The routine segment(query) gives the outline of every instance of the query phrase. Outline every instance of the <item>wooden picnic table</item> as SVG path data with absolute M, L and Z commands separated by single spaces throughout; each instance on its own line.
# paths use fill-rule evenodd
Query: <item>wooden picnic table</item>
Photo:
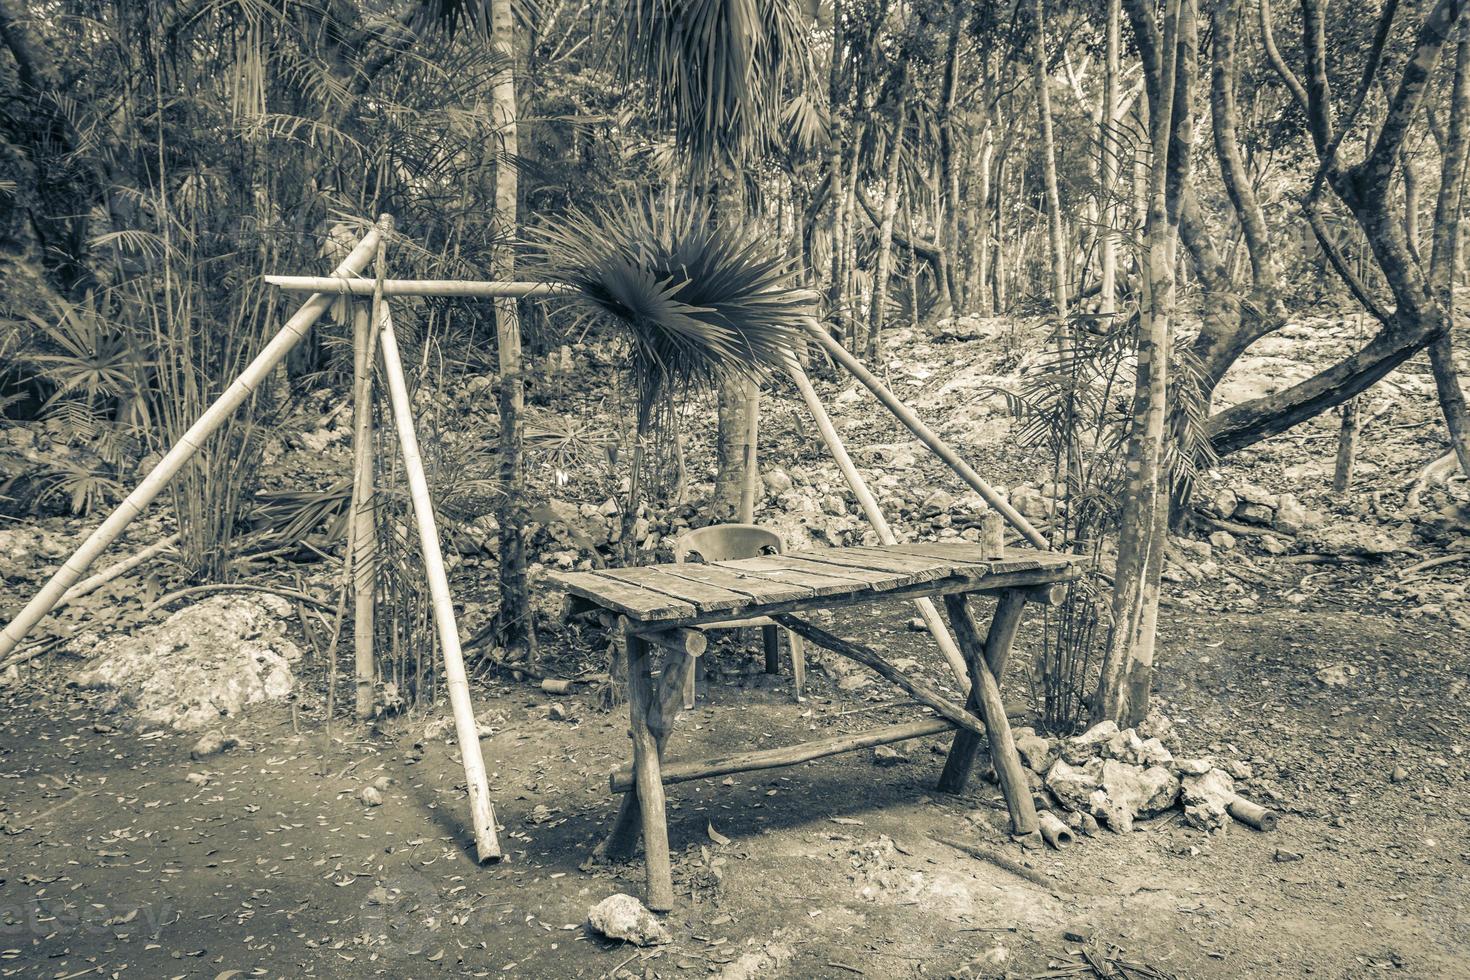
M 612 789 L 623 792 L 618 818 L 599 850 L 610 857 L 631 854 L 641 830 L 646 856 L 646 905 L 661 912 L 674 907 L 663 785 L 716 775 L 779 767 L 847 751 L 950 731 L 956 733 L 937 788 L 954 794 L 964 790 L 982 737 L 987 740 L 1016 834 L 1036 831 L 1036 814 L 999 694 L 999 683 L 1027 602 L 1054 603 L 1080 569 L 1077 556 L 1008 547 L 997 557 L 986 557 L 981 544 L 957 542 L 823 549 L 704 564 L 668 564 L 553 575 L 571 596 L 571 613 L 599 608 L 619 615 L 626 651 L 633 761 L 610 775 Z M 785 747 L 665 765 L 662 755 L 681 701 L 684 679 L 703 643 L 690 642 L 700 625 L 763 615 L 818 645 L 865 664 L 935 711 L 937 717 Z M 796 616 L 803 611 L 919 598 L 941 595 L 969 672 L 970 690 L 964 706 L 951 702 L 929 684 L 904 674 L 871 648 L 838 637 Z M 999 597 L 988 631 L 981 632 L 967 599 L 975 594 Z M 666 650 L 657 688 L 653 682 L 652 649 Z

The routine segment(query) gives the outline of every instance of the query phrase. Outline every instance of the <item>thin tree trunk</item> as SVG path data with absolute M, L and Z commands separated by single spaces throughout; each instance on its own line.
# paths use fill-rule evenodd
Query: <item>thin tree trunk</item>
M 1180 77 L 1194 68 L 1187 50 L 1194 42 L 1193 0 L 1167 0 L 1162 33 L 1160 84 L 1149 105 L 1149 126 L 1153 156 L 1150 171 L 1135 388 L 1127 461 L 1129 482 L 1120 523 L 1114 595 L 1112 601 L 1113 620 L 1093 709 L 1095 719 L 1113 719 L 1121 725 L 1135 725 L 1146 712 L 1151 675 L 1168 495 L 1163 469 L 1168 357 L 1175 290 L 1175 252 L 1178 222 L 1177 209 L 1171 209 L 1167 185 L 1187 163 L 1187 154 L 1171 160 L 1178 126 L 1189 127 L 1188 83 Z M 1133 16 L 1153 19 L 1152 4 L 1145 0 L 1127 0 L 1137 8 Z M 1175 101 L 1183 94 L 1185 103 L 1176 115 Z
M 1464 182 L 1470 138 L 1470 19 L 1459 24 L 1455 58 L 1455 73 L 1450 102 L 1449 126 L 1442 152 L 1440 185 L 1436 201 L 1430 268 L 1431 284 L 1449 318 L 1449 328 L 1430 345 L 1429 356 L 1441 408 L 1462 473 L 1470 477 L 1470 413 L 1454 360 L 1455 311 L 1453 285 L 1461 260 L 1460 223 L 1465 197 Z
M 1103 203 L 1103 225 L 1099 257 L 1100 269 L 1099 312 L 1112 313 L 1116 311 L 1118 223 L 1117 190 L 1119 166 L 1118 112 L 1121 39 L 1121 0 L 1107 0 L 1101 139 L 1100 177 L 1099 182 Z
M 527 514 L 523 445 L 524 384 L 518 299 L 506 297 L 495 300 L 495 314 L 500 378 L 498 396 L 500 431 L 499 476 L 502 492 L 499 514 L 499 579 L 500 607 L 497 617 L 497 639 L 513 660 L 517 654 L 531 660 L 535 651 L 534 628 L 527 580 L 524 529 Z M 495 171 L 494 202 L 499 241 L 491 255 L 493 276 L 500 281 L 514 280 L 515 256 L 512 243 L 518 226 L 517 111 L 514 78 L 515 42 L 511 0 L 491 0 L 492 47 L 502 65 L 492 81 L 491 104 L 497 151 Z
M 1057 318 L 1057 334 L 1060 338 L 1067 315 L 1067 254 L 1059 192 L 1045 44 L 1044 6 L 1042 0 L 1034 0 L 1031 11 L 1034 23 L 1033 48 L 1034 81 L 1040 132 L 1043 178 L 1048 219 L 1048 231 L 1052 272 L 1051 292 Z
M 884 318 L 892 266 L 891 248 L 899 196 L 899 166 L 901 161 L 904 129 L 907 107 L 907 73 L 905 69 L 894 114 L 894 124 L 889 147 L 876 258 L 871 310 L 868 320 L 865 354 L 869 362 L 876 364 L 880 346 L 880 334 Z
M 960 37 L 969 7 L 957 3 L 952 11 L 946 60 L 940 97 L 941 113 L 939 124 L 939 163 L 944 194 L 944 218 L 940 244 L 946 257 L 943 270 L 951 300 L 953 314 L 961 312 L 963 302 L 958 289 L 958 275 L 954 272 L 959 262 L 960 247 L 959 220 L 961 203 L 960 182 L 955 149 L 955 116 L 961 54 Z M 905 62 L 905 80 L 907 80 L 907 62 Z

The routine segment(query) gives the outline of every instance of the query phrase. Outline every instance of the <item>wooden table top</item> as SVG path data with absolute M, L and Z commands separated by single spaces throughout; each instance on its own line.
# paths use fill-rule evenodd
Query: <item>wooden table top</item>
M 980 545 L 967 542 L 929 543 L 866 547 L 818 549 L 707 564 L 682 563 L 554 574 L 549 577 L 574 595 L 643 623 L 662 623 L 715 618 L 732 619 L 765 614 L 769 607 L 793 605 L 820 607 L 823 599 L 846 604 L 866 598 L 881 602 L 886 591 L 929 584 L 932 592 L 985 589 L 985 579 L 1032 572 L 1024 577 L 1037 583 L 1072 579 L 1082 560 L 1077 556 L 1019 548 L 1006 548 L 1001 559 L 985 559 Z

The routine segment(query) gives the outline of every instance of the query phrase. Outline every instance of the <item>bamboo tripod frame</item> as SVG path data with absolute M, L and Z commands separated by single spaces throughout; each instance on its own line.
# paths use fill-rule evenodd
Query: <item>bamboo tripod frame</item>
M 68 599 L 84 593 L 91 580 L 77 585 L 84 573 L 165 488 L 200 447 L 256 389 L 341 294 L 370 296 L 372 304 L 358 302 L 354 311 L 354 477 L 347 563 L 354 592 L 356 712 L 360 718 L 370 713 L 374 675 L 373 645 L 375 532 L 372 478 L 372 364 L 374 347 L 379 347 L 428 577 L 437 633 L 445 659 L 446 678 L 471 806 L 471 825 L 477 856 L 482 863 L 502 857 L 488 786 L 433 509 L 418 447 L 406 381 L 386 300 L 383 251 L 392 229 L 391 217 L 384 215 L 327 278 L 307 277 L 329 288 L 313 292 L 277 334 L 116 509 L 63 564 L 42 589 L 0 633 L 0 658 L 2 662 L 44 616 Z M 377 258 L 377 280 L 351 279 L 366 289 L 338 286 L 363 272 Z M 509 284 L 503 295 L 527 295 L 521 287 L 535 284 Z

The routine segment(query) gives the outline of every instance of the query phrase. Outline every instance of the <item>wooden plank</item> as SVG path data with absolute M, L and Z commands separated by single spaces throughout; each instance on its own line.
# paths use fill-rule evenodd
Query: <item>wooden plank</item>
M 812 590 L 787 582 L 778 582 L 762 577 L 742 574 L 720 565 L 691 563 L 658 566 L 663 572 L 698 582 L 702 582 L 747 595 L 757 602 L 779 602 L 810 597 L 815 594 Z
M 700 612 L 694 605 L 662 593 L 650 591 L 625 582 L 607 578 L 592 572 L 555 573 L 550 578 L 573 594 L 583 597 L 604 608 L 615 610 L 635 620 L 650 622 L 694 617 Z
M 807 571 L 848 580 L 858 586 L 880 591 L 896 588 L 911 583 L 904 573 L 862 568 L 854 566 L 849 567 L 832 565 L 790 555 L 770 556 L 772 561 L 785 563 L 787 567 L 799 572 Z
M 667 764 L 661 767 L 662 782 L 666 785 L 741 772 L 756 771 L 790 766 L 846 752 L 953 731 L 955 726 L 940 717 L 895 725 L 853 734 L 840 735 L 783 747 Z M 633 785 L 632 767 L 625 765 L 610 773 L 609 782 L 613 792 L 624 792 Z
M 635 585 L 646 590 L 663 594 L 693 604 L 702 612 L 725 612 L 741 608 L 752 603 L 749 596 L 708 584 L 694 581 L 669 573 L 659 566 L 635 567 L 603 570 L 593 573 L 603 578 Z
M 922 557 L 887 553 L 879 549 L 864 549 L 835 548 L 792 553 L 787 557 L 799 557 L 805 560 L 819 562 L 845 568 L 858 568 L 900 574 L 907 580 L 902 584 L 929 581 L 948 576 L 951 571 L 950 563 Z
M 816 597 L 820 597 L 869 591 L 868 586 L 851 578 L 830 574 L 824 574 L 813 568 L 792 568 L 788 562 L 778 556 L 763 557 L 722 562 L 718 564 L 741 574 L 799 586 L 811 590 Z M 804 600 L 791 600 L 799 604 Z

